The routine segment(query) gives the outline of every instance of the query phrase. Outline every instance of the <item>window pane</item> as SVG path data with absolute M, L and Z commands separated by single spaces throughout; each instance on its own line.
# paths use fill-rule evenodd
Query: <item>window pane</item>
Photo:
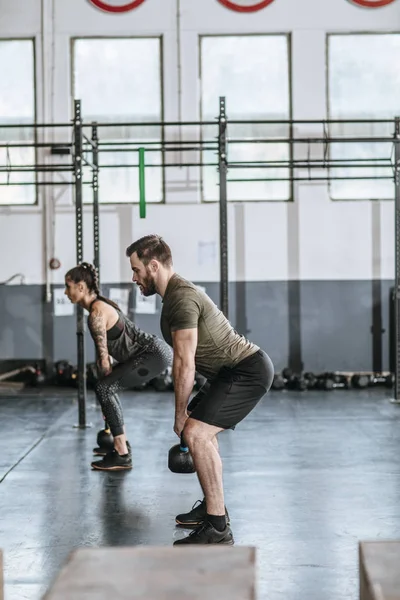
M 329 100 L 329 117 L 333 119 L 393 119 L 400 111 L 400 73 L 398 67 L 400 56 L 400 34 L 354 34 L 350 35 L 330 35 L 328 40 Z M 331 194 L 334 199 L 392 199 L 394 194 L 393 173 L 390 162 L 393 147 L 391 143 L 365 142 L 339 143 L 331 145 L 331 158 L 338 159 L 363 160 L 367 166 L 363 168 L 358 167 L 330 170 L 335 176 L 388 177 L 392 179 L 384 180 L 332 181 L 330 184 Z M 387 137 L 393 135 L 394 124 L 367 124 L 332 125 L 330 129 L 330 135 L 353 137 Z M 369 166 L 371 162 L 380 166 Z
M 151 142 L 157 151 L 146 151 L 146 202 L 161 202 L 163 195 L 163 172 L 161 167 L 151 168 L 151 165 L 162 165 L 162 158 L 159 150 L 161 139 L 161 127 L 148 125 L 148 123 L 162 121 L 160 38 L 134 38 L 126 39 L 116 38 L 114 39 L 79 39 L 74 42 L 74 97 L 82 101 L 82 113 L 85 122 L 97 121 L 117 124 L 113 127 L 104 127 L 99 129 L 99 140 L 110 144 L 100 153 L 99 200 L 104 203 L 130 203 L 139 201 L 138 155 L 137 142 Z M 121 142 L 132 142 L 132 152 L 117 152 Z M 84 186 L 84 201 L 92 202 L 92 194 L 90 186 Z M 126 122 L 144 124 L 130 128 L 117 125 Z M 85 181 L 90 180 L 89 169 L 85 169 Z M 90 135 L 90 131 L 85 131 L 86 136 Z M 122 165 L 122 167 L 112 167 L 112 165 Z
M 215 36 L 201 37 L 201 107 L 203 120 L 214 120 L 218 114 L 219 96 L 225 96 L 228 120 L 286 120 L 290 118 L 289 68 L 288 39 L 284 35 Z M 257 200 L 286 200 L 290 198 L 290 184 L 286 181 L 264 181 L 268 179 L 286 179 L 291 172 L 284 163 L 281 168 L 234 167 L 235 162 L 256 163 L 270 161 L 289 161 L 289 145 L 285 143 L 250 142 L 256 140 L 280 138 L 288 136 L 289 130 L 288 125 L 233 125 L 228 123 L 228 161 L 230 165 L 227 179 L 264 180 L 248 182 L 228 182 L 228 199 L 232 201 Z M 218 175 L 216 167 L 204 166 L 203 171 L 203 186 L 204 200 L 218 200 Z M 216 135 L 216 127 L 203 127 L 203 140 L 212 141 Z M 217 159 L 214 151 L 204 151 L 202 161 L 215 163 Z M 234 142 L 241 139 L 241 143 Z
M 0 184 L 8 182 L 9 186 L 1 185 L 0 190 L 0 204 L 34 204 L 36 200 L 35 179 L 35 173 L 7 172 L 8 169 L 35 165 L 35 152 L 33 148 L 14 148 L 12 144 L 29 143 L 35 142 L 35 129 L 26 125 L 35 123 L 35 102 L 34 51 L 33 40 L 0 40 L 0 124 L 21 124 L 26 126 L 18 128 L 0 128 L 0 144 L 9 144 L 8 147 L 0 148 Z M 14 183 L 30 182 L 32 185 L 19 186 Z

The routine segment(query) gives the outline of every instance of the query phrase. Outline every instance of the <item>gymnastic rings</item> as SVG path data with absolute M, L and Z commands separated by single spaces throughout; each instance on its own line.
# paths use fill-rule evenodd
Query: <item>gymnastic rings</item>
M 275 0 L 263 0 L 256 2 L 253 0 L 217 0 L 227 8 L 236 12 L 249 13 L 258 11 L 266 7 L 271 4 Z
M 396 0 L 350 0 L 351 3 L 356 4 L 362 7 L 373 8 L 377 8 L 386 6 L 393 3 Z
M 115 13 L 121 13 L 130 11 L 136 8 L 142 4 L 146 0 L 134 0 L 130 2 L 124 4 L 120 4 L 119 1 L 114 4 L 111 4 L 102 0 L 89 0 L 89 2 L 98 8 L 106 12 Z

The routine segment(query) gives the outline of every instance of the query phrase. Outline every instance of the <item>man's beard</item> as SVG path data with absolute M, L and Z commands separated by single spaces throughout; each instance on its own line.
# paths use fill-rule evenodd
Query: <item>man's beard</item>
M 142 295 L 145 296 L 151 296 L 157 293 L 155 283 L 153 279 L 149 274 L 144 280 L 142 284 L 141 283 L 142 289 L 141 287 Z

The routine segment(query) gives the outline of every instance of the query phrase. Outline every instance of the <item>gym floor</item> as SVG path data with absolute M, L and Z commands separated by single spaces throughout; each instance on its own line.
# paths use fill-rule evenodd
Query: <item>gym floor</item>
M 224 465 L 226 500 L 237 545 L 256 545 L 258 551 L 258 600 L 349 600 L 358 598 L 358 540 L 400 538 L 400 407 L 391 403 L 391 390 L 324 392 L 271 392 L 250 416 L 233 432 L 225 432 L 219 436 Z M 134 470 L 121 473 L 96 472 L 89 469 L 97 432 L 102 426 L 100 412 L 90 394 L 87 413 L 92 429 L 80 430 L 73 427 L 77 420 L 77 406 L 74 394 L 7 396 L 0 397 L 1 417 L 3 428 L 0 443 L 0 546 L 5 550 L 5 600 L 38 600 L 46 591 L 72 549 L 78 546 L 169 545 L 188 531 L 174 527 L 174 514 L 188 510 L 201 495 L 195 475 L 173 475 L 167 468 L 168 448 L 178 441 L 173 431 L 173 394 L 144 392 L 123 394 L 127 430 L 133 448 Z

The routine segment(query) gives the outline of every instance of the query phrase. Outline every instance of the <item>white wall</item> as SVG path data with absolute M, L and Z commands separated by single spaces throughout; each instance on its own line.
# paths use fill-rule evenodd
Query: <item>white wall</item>
M 392 278 L 394 270 L 394 202 L 331 202 L 326 185 L 301 183 L 295 187 L 295 203 L 248 203 L 239 210 L 231 205 L 229 213 L 230 277 L 255 281 L 297 279 L 349 279 Z M 292 32 L 293 114 L 294 119 L 326 119 L 325 72 L 326 32 L 361 31 L 400 31 L 400 0 L 383 9 L 362 9 L 345 0 L 276 0 L 265 10 L 250 15 L 230 12 L 215 0 L 181 0 L 182 82 L 182 119 L 199 120 L 198 35 L 208 33 L 239 33 Z M 51 18 L 52 0 L 0 0 L 0 37 L 36 36 L 37 78 L 38 120 L 70 121 L 71 115 L 70 38 L 76 36 L 163 35 L 165 120 L 178 119 L 178 82 L 176 37 L 176 0 L 146 0 L 137 10 L 122 14 L 110 14 L 99 11 L 86 0 L 55 0 L 55 19 Z M 176 268 L 184 275 L 195 280 L 217 281 L 219 277 L 218 252 L 218 206 L 199 204 L 197 193 L 189 193 L 184 191 L 169 191 L 166 205 L 149 206 L 147 220 L 139 220 L 138 207 L 116 206 L 101 207 L 101 253 L 102 281 L 109 282 L 128 281 L 130 274 L 124 252 L 127 245 L 142 234 L 156 232 L 162 233 L 173 248 Z M 39 207 L 0 207 L 0 253 L 8 259 L 0 261 L 0 281 L 22 270 L 28 283 L 61 282 L 65 270 L 75 264 L 75 238 L 74 213 L 65 193 L 57 206 L 53 229 L 53 214 L 43 214 L 43 204 L 51 190 L 42 188 Z M 61 271 L 49 273 L 45 267 L 45 231 L 55 240 L 55 253 L 62 263 Z M 85 213 L 85 259 L 92 260 L 91 211 Z M 49 81 L 53 60 L 55 69 L 54 98 L 50 96 Z M 244 246 L 246 255 L 235 257 L 235 249 Z M 172 177 L 186 177 L 185 170 L 176 170 Z

